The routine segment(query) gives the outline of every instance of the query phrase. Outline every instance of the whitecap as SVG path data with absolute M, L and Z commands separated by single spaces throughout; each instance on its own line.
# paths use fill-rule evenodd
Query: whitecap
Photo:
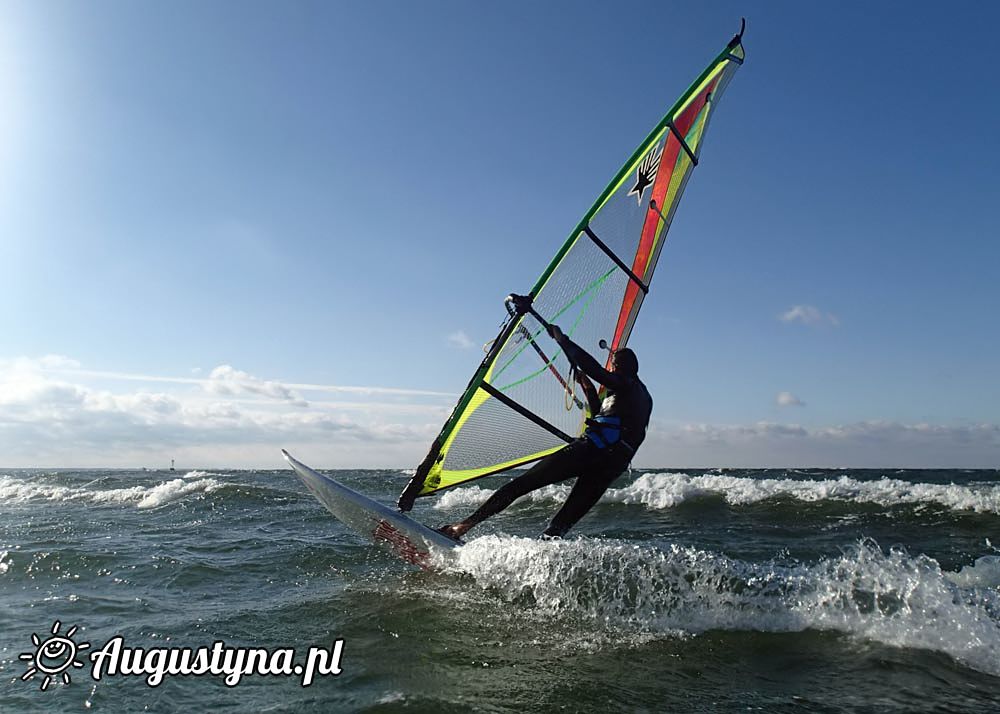
M 915 483 L 903 480 L 886 478 L 864 481 L 845 476 L 834 479 L 808 480 L 786 479 L 760 479 L 714 475 L 693 476 L 675 473 L 646 473 L 624 488 L 608 490 L 607 500 L 624 503 L 638 503 L 654 508 L 668 508 L 695 496 L 718 493 L 731 505 L 745 505 L 776 497 L 787 497 L 806 502 L 830 500 L 891 506 L 901 504 L 938 504 L 951 509 L 1000 514 L 1000 486 Z
M 936 504 L 955 510 L 1000 514 L 1000 486 L 985 484 L 970 485 L 913 483 L 904 480 L 883 478 L 871 481 L 864 481 L 845 476 L 834 479 L 807 480 L 791 479 L 758 479 L 717 474 L 691 475 L 680 473 L 646 473 L 624 487 L 609 489 L 602 498 L 602 502 L 642 505 L 656 510 L 672 508 L 692 499 L 716 494 L 732 505 L 748 505 L 769 499 L 785 497 L 805 502 L 835 501 L 876 504 L 888 507 L 903 504 Z M 478 505 L 487 499 L 494 491 L 475 486 L 447 491 L 434 505 L 439 509 Z M 569 492 L 570 484 L 559 484 L 533 492 L 520 502 L 563 501 Z
M 697 634 L 711 630 L 794 632 L 810 629 L 837 631 L 890 645 L 943 652 L 980 671 L 1000 676 L 1000 592 L 981 584 L 994 574 L 992 561 L 976 564 L 977 577 L 943 572 L 936 560 L 925 556 L 912 557 L 902 550 L 882 551 L 874 542 L 864 541 L 845 550 L 842 555 L 811 564 L 749 563 L 695 548 L 676 545 L 665 550 L 614 540 L 574 539 L 550 542 L 496 535 L 474 539 L 437 563 L 444 571 L 472 576 L 479 587 L 508 603 L 519 603 L 530 616 L 586 618 L 602 626 L 637 632 Z
M 470 487 L 453 489 L 446 491 L 435 501 L 433 508 L 440 510 L 448 510 L 458 507 L 475 507 L 486 501 L 495 491 L 475 486 Z M 514 503 L 519 504 L 565 500 L 570 491 L 570 485 L 564 484 L 557 484 L 538 489 L 527 494 Z
M 64 486 L 32 481 L 26 481 L 6 476 L 0 478 L 0 501 L 11 503 L 21 503 L 39 500 L 62 502 L 80 501 L 98 504 L 135 504 L 137 508 L 144 509 L 158 507 L 195 493 L 211 493 L 227 485 L 213 478 L 201 478 L 194 480 L 180 477 L 151 486 L 140 485 L 124 488 L 104 489 Z

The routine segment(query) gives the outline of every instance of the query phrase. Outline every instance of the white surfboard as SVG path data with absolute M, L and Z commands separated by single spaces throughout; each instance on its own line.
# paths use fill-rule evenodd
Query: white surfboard
M 341 522 L 380 545 L 386 547 L 407 562 L 425 569 L 430 569 L 430 554 L 432 549 L 449 551 L 462 544 L 413 520 L 399 512 L 373 500 L 341 484 L 329 476 L 321 474 L 293 458 L 286 450 L 281 453 L 300 479 L 319 501 Z

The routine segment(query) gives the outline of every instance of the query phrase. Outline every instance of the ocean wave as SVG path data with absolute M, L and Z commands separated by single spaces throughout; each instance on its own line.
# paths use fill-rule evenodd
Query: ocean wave
M 1000 593 L 995 582 L 997 564 L 990 555 L 958 573 L 946 573 L 934 559 L 924 556 L 912 557 L 902 550 L 882 551 L 873 541 L 862 541 L 839 556 L 812 564 L 750 563 L 690 547 L 676 546 L 663 550 L 618 541 L 581 539 L 548 541 L 493 535 L 475 539 L 440 561 L 443 571 L 472 577 L 478 586 L 541 616 L 583 617 L 606 626 L 640 632 L 697 634 L 714 629 L 795 633 L 808 629 L 837 631 L 891 645 L 943 652 L 977 670 L 1000 676 Z
M 49 484 L 43 482 L 25 481 L 7 476 L 0 477 L 0 501 L 8 503 L 23 503 L 32 501 L 83 502 L 98 504 L 135 504 L 136 508 L 146 509 L 159 507 L 195 493 L 208 494 L 230 485 L 213 478 L 199 478 L 200 472 L 193 473 L 151 486 L 136 486 L 125 488 L 100 489 Z
M 938 504 L 952 509 L 1000 514 L 1000 486 L 915 483 L 898 479 L 860 480 L 845 476 L 834 479 L 810 480 L 782 479 L 757 479 L 719 475 L 690 476 L 684 473 L 643 474 L 627 487 L 609 491 L 610 498 L 620 503 L 639 503 L 655 508 L 669 508 L 692 497 L 717 494 L 733 505 L 745 505 L 776 497 L 788 497 L 807 502 L 833 500 L 891 506 L 901 504 Z
M 608 489 L 601 502 L 643 505 L 653 509 L 672 508 L 693 499 L 719 495 L 732 505 L 747 505 L 774 498 L 791 498 L 806 502 L 834 501 L 876 504 L 889 507 L 902 504 L 919 505 L 940 505 L 953 510 L 1000 514 L 1000 486 L 914 483 L 897 479 L 860 480 L 845 476 L 834 479 L 810 480 L 784 479 L 759 479 L 730 476 L 712 473 L 696 476 L 680 473 L 646 473 L 625 487 Z M 494 492 L 477 486 L 447 491 L 433 507 L 441 509 L 479 505 Z M 561 484 L 544 488 L 527 495 L 528 502 L 566 499 L 571 486 Z
M 180 478 L 189 479 L 193 479 L 211 477 L 218 477 L 224 475 L 222 474 L 200 470 L 192 470 L 183 474 Z
M 1000 589 L 1000 556 L 989 555 L 978 558 L 972 566 L 965 566 L 957 573 L 944 573 L 949 580 L 962 587 L 976 587 Z
M 476 507 L 488 499 L 495 491 L 476 486 L 447 490 L 435 502 L 432 508 L 440 510 L 448 510 L 459 507 Z M 547 486 L 527 494 L 517 501 L 520 503 L 535 503 L 553 501 L 562 501 L 568 496 L 571 486 L 563 484 Z

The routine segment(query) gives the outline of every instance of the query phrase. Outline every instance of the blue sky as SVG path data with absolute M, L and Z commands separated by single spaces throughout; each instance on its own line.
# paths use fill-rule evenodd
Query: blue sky
M 1000 10 L 990 4 L 940 4 L 801 3 L 251 3 L 0 2 L 0 286 L 0 465 L 158 465 L 173 456 L 196 465 L 272 467 L 281 445 L 319 466 L 411 466 L 420 459 L 499 324 L 504 294 L 527 290 L 593 199 L 664 111 L 747 18 L 747 63 L 735 77 L 711 128 L 632 340 L 656 403 L 654 428 L 639 460 L 642 465 L 999 466 L 1000 454 L 998 183 L 1000 98 L 991 71 Z

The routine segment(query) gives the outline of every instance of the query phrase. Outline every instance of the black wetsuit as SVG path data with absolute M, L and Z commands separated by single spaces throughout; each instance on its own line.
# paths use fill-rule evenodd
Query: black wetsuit
M 606 387 L 607 393 L 594 420 L 589 421 L 587 432 L 564 448 L 536 463 L 529 471 L 507 483 L 495 492 L 466 522 L 475 525 L 506 508 L 516 499 L 536 489 L 575 477 L 576 481 L 567 500 L 553 518 L 544 535 L 562 536 L 595 504 L 615 479 L 625 471 L 635 452 L 644 439 L 652 408 L 652 398 L 638 376 L 606 371 L 591 355 L 567 338 L 560 342 L 567 356 L 586 375 Z

